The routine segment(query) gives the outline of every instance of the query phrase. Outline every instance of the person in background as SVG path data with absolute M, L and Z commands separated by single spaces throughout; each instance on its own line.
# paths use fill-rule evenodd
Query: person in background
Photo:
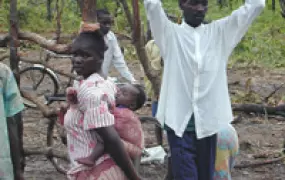
M 208 8 L 208 0 L 178 0 L 179 6 L 183 14 L 183 21 L 180 25 L 172 22 L 168 19 L 163 8 L 160 0 L 144 0 L 147 17 L 150 24 L 152 34 L 155 41 L 160 50 L 164 65 L 162 82 L 158 105 L 157 118 L 160 122 L 167 132 L 167 136 L 171 154 L 172 171 L 174 179 L 185 180 L 211 180 L 214 178 L 217 138 L 217 133 L 230 123 L 233 119 L 227 83 L 227 64 L 229 57 L 236 46 L 245 34 L 250 26 L 256 18 L 262 11 L 265 6 L 265 0 L 245 0 L 244 4 L 230 15 L 224 18 L 213 21 L 208 24 L 202 24 L 205 18 Z
M 24 108 L 24 107 L 18 88 L 17 84 L 15 80 L 12 72 L 9 67 L 4 64 L 0 63 L 0 180 L 13 180 L 11 179 L 19 180 L 23 180 L 23 166 L 23 145 L 22 136 L 23 126 L 21 118 L 21 112 Z
M 104 76 L 108 78 L 110 68 L 112 64 L 117 70 L 118 70 L 122 77 L 123 77 L 131 83 L 137 83 L 137 82 L 133 75 L 130 71 L 125 61 L 124 56 L 118 43 L 118 41 L 114 33 L 110 30 L 113 23 L 113 20 L 111 15 L 107 10 L 103 9 L 98 9 L 97 12 L 98 23 L 100 24 L 100 30 L 104 35 L 104 39 L 108 48 L 105 52 L 103 65 L 102 66 L 102 71 Z M 94 25 L 95 30 L 97 28 L 96 24 L 90 24 L 86 25 L 87 23 L 83 27 L 81 24 L 81 30 L 79 31 L 88 31 L 90 27 L 92 30 L 92 25 Z

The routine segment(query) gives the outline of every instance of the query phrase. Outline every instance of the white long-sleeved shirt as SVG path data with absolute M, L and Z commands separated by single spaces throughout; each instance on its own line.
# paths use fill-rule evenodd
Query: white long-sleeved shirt
M 127 66 L 126 61 L 125 63 L 124 57 L 118 44 L 117 38 L 116 38 L 115 34 L 111 31 L 109 31 L 108 34 L 104 37 L 106 44 L 108 47 L 108 48 L 104 55 L 104 61 L 102 67 L 103 74 L 107 77 L 109 73 L 109 70 L 112 63 L 116 69 L 120 72 L 121 76 L 122 76 L 126 79 L 131 82 L 133 82 L 136 80 L 135 79 Z
M 164 71 L 158 107 L 157 117 L 161 124 L 165 124 L 173 129 L 178 137 L 182 137 L 191 116 L 194 112 L 196 132 L 198 139 L 210 136 L 217 133 L 224 126 L 230 123 L 233 119 L 227 83 L 227 72 L 226 70 L 228 59 L 234 48 L 240 41 L 254 20 L 262 11 L 265 5 L 265 0 L 246 0 L 245 4 L 235 11 L 229 16 L 205 25 L 203 24 L 196 28 L 190 26 L 184 22 L 180 25 L 171 22 L 167 17 L 162 7 L 160 0 L 144 0 L 147 15 L 155 42 L 159 46 L 164 62 Z

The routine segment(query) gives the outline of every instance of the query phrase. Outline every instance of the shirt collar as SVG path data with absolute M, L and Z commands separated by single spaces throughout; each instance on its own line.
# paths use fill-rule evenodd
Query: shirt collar
M 192 31 L 197 31 L 204 27 L 204 24 L 203 23 L 199 26 L 195 28 L 189 25 L 183 20 L 181 24 L 182 27 L 186 29 L 188 29 Z
M 110 31 L 104 36 L 105 40 L 111 40 L 112 38 L 111 31 Z

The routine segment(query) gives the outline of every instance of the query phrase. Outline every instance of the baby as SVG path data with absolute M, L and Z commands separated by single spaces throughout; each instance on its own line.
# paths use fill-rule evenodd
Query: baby
M 116 105 L 109 104 L 109 110 L 113 113 L 115 120 L 115 128 L 121 138 L 127 152 L 132 159 L 141 155 L 143 148 L 144 144 L 143 139 L 143 133 L 140 121 L 133 111 L 140 109 L 144 104 L 146 100 L 146 96 L 143 88 L 139 85 L 126 84 L 118 85 L 118 91 L 116 95 Z M 96 160 L 104 154 L 104 142 L 97 133 L 95 136 L 97 142 L 92 154 L 88 157 L 81 158 L 76 160 L 78 163 L 83 164 L 88 166 L 92 166 L 95 164 Z M 67 88 L 67 102 L 72 108 L 76 108 L 78 100 L 77 99 L 77 91 L 73 88 Z

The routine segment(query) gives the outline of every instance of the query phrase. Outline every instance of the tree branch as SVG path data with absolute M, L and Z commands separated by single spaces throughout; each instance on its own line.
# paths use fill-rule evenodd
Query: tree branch
M 1 55 L 0 56 L 0 61 L 4 61 L 3 60 L 10 57 L 10 53 L 8 52 L 5 53 Z
M 140 32 L 135 33 L 141 37 L 136 37 L 137 41 L 134 42 L 134 46 L 135 46 L 138 57 L 143 67 L 145 74 L 150 81 L 154 90 L 155 95 L 158 96 L 160 89 L 161 80 L 160 82 L 160 76 L 159 72 L 151 70 L 150 65 L 144 46 L 145 46 L 144 39 L 145 39 L 143 33 L 141 33 L 142 29 L 140 28 L 139 28 L 136 30 Z M 140 22 L 139 16 L 140 18 L 139 11 L 135 12 L 135 14 L 138 14 L 134 17 L 138 19 L 134 19 L 136 20 L 132 21 L 133 18 L 132 17 L 128 6 L 126 0 L 120 0 L 121 4 L 122 3 L 126 16 L 131 27 L 135 27 L 133 26 L 133 22 L 136 21 L 138 25 L 142 24 Z M 136 5 L 138 7 L 138 0 L 134 0 L 132 5 Z M 138 10 L 138 8 L 133 8 L 135 9 L 133 10 Z
M 23 97 L 27 99 L 37 105 L 37 109 L 38 107 L 39 109 L 42 113 L 44 117 L 49 118 L 58 116 L 57 115 L 57 110 L 52 108 L 50 108 L 40 101 L 36 95 L 34 94 L 36 93 L 29 92 L 22 90 L 20 90 Z
M 69 52 L 69 45 L 63 44 L 56 44 L 55 41 L 48 40 L 45 38 L 35 33 L 29 32 L 19 32 L 19 38 L 22 40 L 28 40 L 33 42 L 41 46 L 41 47 L 57 53 L 60 54 L 68 54 Z
M 130 26 L 131 26 L 132 29 L 133 27 L 133 19 L 127 3 L 126 0 L 119 0 L 121 3 L 123 7 L 124 11 L 126 15 L 126 17 Z

